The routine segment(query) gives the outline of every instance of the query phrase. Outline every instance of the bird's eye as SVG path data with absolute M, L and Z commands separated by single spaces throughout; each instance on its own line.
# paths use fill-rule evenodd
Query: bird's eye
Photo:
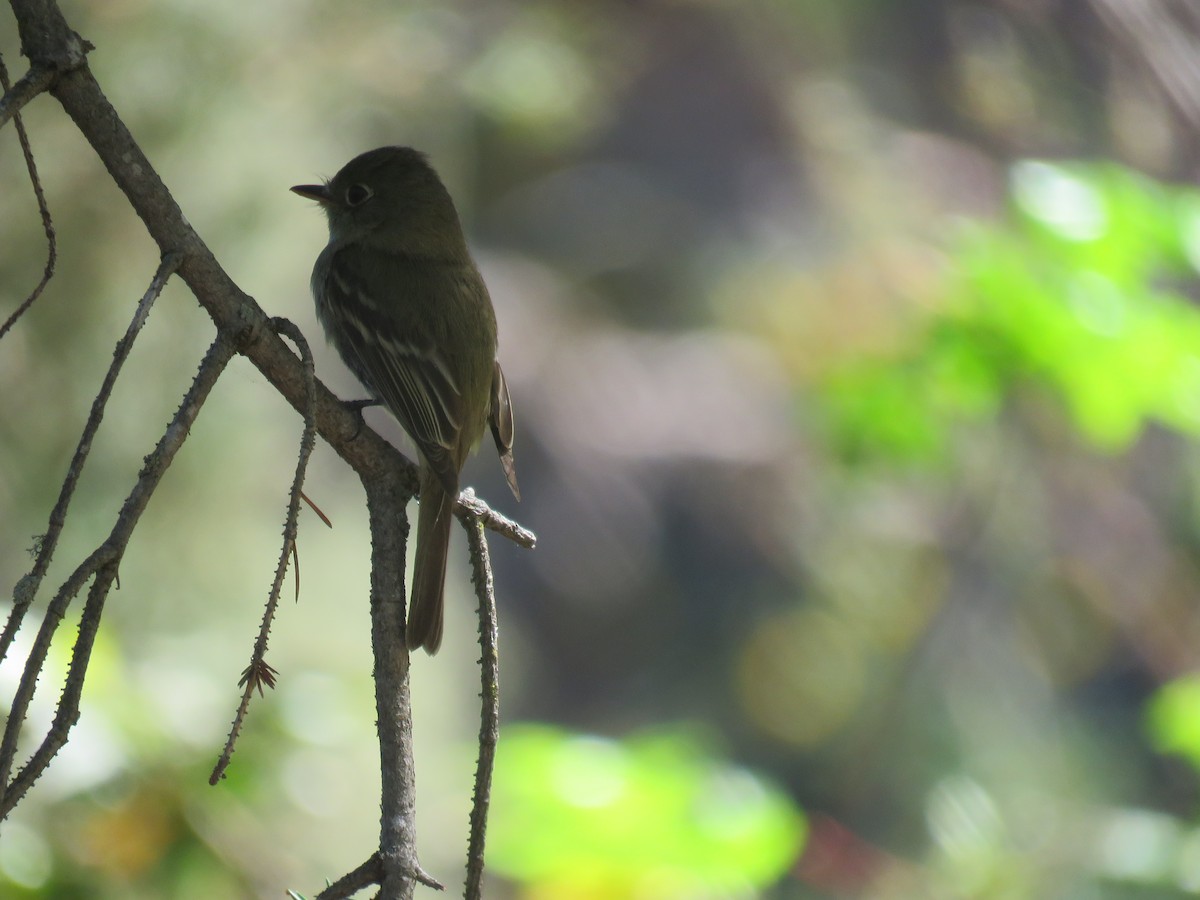
M 371 198 L 374 195 L 370 188 L 362 184 L 356 183 L 347 188 L 345 197 L 347 205 L 351 207 L 357 207 Z

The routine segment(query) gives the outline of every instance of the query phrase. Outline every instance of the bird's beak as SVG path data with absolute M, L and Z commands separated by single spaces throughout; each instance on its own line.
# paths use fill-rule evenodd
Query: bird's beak
M 316 201 L 324 205 L 331 203 L 333 199 L 329 191 L 328 185 L 297 185 L 290 188 L 291 191 L 299 195 Z

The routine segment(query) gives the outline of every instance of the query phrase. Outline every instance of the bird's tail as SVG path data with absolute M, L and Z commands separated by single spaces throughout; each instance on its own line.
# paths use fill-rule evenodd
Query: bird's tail
M 421 465 L 417 539 L 411 597 L 406 628 L 406 644 L 411 651 L 421 646 L 431 655 L 437 652 L 442 639 L 443 625 L 443 595 L 453 508 L 456 496 L 447 493 L 437 475 L 426 465 Z

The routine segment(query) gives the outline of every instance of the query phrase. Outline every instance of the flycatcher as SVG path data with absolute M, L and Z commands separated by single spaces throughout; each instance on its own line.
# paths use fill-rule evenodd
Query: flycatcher
M 514 422 L 508 389 L 497 358 L 497 324 L 488 291 L 469 253 L 453 200 L 424 155 L 409 147 L 384 147 L 356 156 L 325 184 L 293 186 L 290 190 L 320 203 L 328 218 L 330 240 L 315 262 L 311 283 L 318 318 L 342 359 L 377 402 L 386 406 L 413 440 L 420 455 L 420 493 L 414 572 L 406 629 L 406 646 L 435 653 L 441 644 L 443 625 L 443 592 L 453 506 L 459 493 L 459 471 L 489 425 L 511 490 L 520 499 L 512 453 Z

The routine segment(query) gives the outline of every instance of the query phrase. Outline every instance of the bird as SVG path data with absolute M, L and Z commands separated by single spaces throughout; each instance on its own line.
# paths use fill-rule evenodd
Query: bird
M 489 428 L 509 486 L 519 502 L 520 494 L 513 457 L 514 417 L 508 386 L 497 358 L 497 322 L 488 290 L 471 256 L 453 199 L 424 153 L 407 146 L 385 146 L 357 155 L 324 183 L 292 186 L 292 192 L 318 202 L 328 218 L 329 240 L 314 264 L 311 282 L 318 320 L 340 357 L 376 402 L 386 407 L 413 441 L 419 456 L 419 510 L 413 578 L 405 632 L 406 647 L 436 654 L 443 637 L 444 586 L 452 515 L 464 461 Z

